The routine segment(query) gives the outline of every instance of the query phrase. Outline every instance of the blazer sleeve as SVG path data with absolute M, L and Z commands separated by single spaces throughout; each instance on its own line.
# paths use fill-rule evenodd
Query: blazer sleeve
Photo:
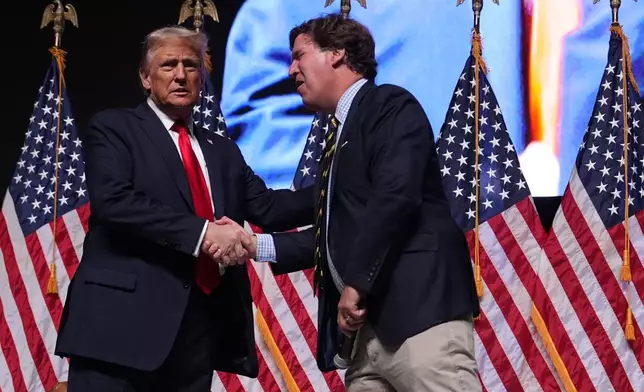
M 122 116 L 115 111 L 107 111 L 98 114 L 91 119 L 86 133 L 85 145 L 87 181 L 92 217 L 115 230 L 124 232 L 134 237 L 143 238 L 152 242 L 192 255 L 199 240 L 206 221 L 194 215 L 177 212 L 170 207 L 155 200 L 134 187 L 132 180 L 133 157 L 124 134 L 127 130 L 125 121 L 119 121 Z
M 344 283 L 365 293 L 370 293 L 384 262 L 393 263 L 398 257 L 387 257 L 391 248 L 399 248 L 395 242 L 402 240 L 400 232 L 412 219 L 414 213 L 421 206 L 423 180 L 433 146 L 433 137 L 430 125 L 422 108 L 416 99 L 409 93 L 401 88 L 389 93 L 380 106 L 368 108 L 373 113 L 379 113 L 371 126 L 363 130 L 368 147 L 368 174 L 371 179 L 371 186 L 367 202 L 355 234 L 354 246 L 350 249 Z
M 273 273 L 277 275 L 299 271 L 314 267 L 314 261 L 315 233 L 313 228 L 309 228 L 304 230 L 296 232 L 278 233 L 272 235 L 273 237 L 276 254 L 276 262 L 270 264 Z

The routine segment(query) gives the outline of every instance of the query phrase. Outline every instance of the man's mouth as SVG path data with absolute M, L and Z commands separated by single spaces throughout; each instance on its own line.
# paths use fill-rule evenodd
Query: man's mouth
M 296 90 L 297 89 L 302 85 L 305 83 L 302 81 L 297 81 L 295 82 L 296 86 Z

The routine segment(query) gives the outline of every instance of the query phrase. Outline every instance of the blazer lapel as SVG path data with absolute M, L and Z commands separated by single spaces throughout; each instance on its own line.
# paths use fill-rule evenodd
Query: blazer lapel
M 333 174 L 331 180 L 329 197 L 332 197 L 335 181 L 337 177 L 337 168 L 340 157 L 342 146 L 347 137 L 347 135 L 356 125 L 357 117 L 357 113 L 362 100 L 375 84 L 368 82 L 363 85 L 355 96 L 352 102 L 345 122 L 342 126 L 342 131 L 339 138 L 336 143 L 336 150 L 332 165 L 332 172 Z
M 171 137 L 161 121 L 146 103 L 142 103 L 136 110 L 137 115 L 142 119 L 141 127 L 148 136 L 160 153 L 168 167 L 170 175 L 173 179 L 191 210 L 195 210 L 189 185 L 181 157 Z
M 205 159 L 210 182 L 210 186 L 215 209 L 215 218 L 219 219 L 225 216 L 225 193 L 222 184 L 224 183 L 222 171 L 224 163 L 224 159 L 219 159 L 224 155 L 218 150 L 222 147 L 212 140 L 217 137 L 222 137 L 215 134 L 195 127 L 195 134 L 198 140 Z

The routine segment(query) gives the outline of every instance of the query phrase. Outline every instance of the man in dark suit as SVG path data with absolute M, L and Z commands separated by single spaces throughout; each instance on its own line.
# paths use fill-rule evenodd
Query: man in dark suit
M 295 233 L 257 235 L 257 261 L 274 261 L 273 272 L 280 274 L 314 267 L 319 299 L 317 362 L 322 371 L 330 370 L 343 333 L 348 335 L 358 330 L 355 357 L 346 374 L 347 391 L 481 391 L 474 354 L 473 319 L 479 311 L 468 247 L 464 236 L 451 217 L 442 185 L 432 130 L 424 111 L 412 94 L 398 86 L 373 84 L 377 70 L 374 41 L 369 31 L 356 21 L 335 14 L 308 21 L 290 31 L 292 61 L 289 72 L 306 107 L 332 114 L 332 125 L 327 133 L 316 186 L 316 225 L 311 229 Z
M 139 76 L 149 99 L 134 109 L 107 110 L 94 116 L 87 131 L 85 143 L 87 178 L 92 214 L 80 265 L 70 284 L 55 354 L 70 357 L 69 392 L 134 391 L 210 392 L 214 369 L 256 378 L 258 369 L 254 340 L 250 285 L 245 266 L 234 266 L 222 269 L 205 251 L 210 243 L 217 242 L 233 262 L 255 256 L 252 241 L 240 225 L 247 220 L 267 230 L 286 230 L 313 222 L 312 191 L 269 190 L 247 165 L 234 141 L 195 128 L 190 117 L 201 87 L 207 42 L 204 34 L 173 26 L 155 31 L 146 38 Z M 225 215 L 231 219 L 224 226 L 212 223 Z

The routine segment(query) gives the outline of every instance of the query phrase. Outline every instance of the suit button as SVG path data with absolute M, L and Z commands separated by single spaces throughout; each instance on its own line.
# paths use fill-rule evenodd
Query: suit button
M 189 289 L 190 288 L 190 284 L 186 283 L 186 285 L 185 283 L 183 287 L 186 289 Z

